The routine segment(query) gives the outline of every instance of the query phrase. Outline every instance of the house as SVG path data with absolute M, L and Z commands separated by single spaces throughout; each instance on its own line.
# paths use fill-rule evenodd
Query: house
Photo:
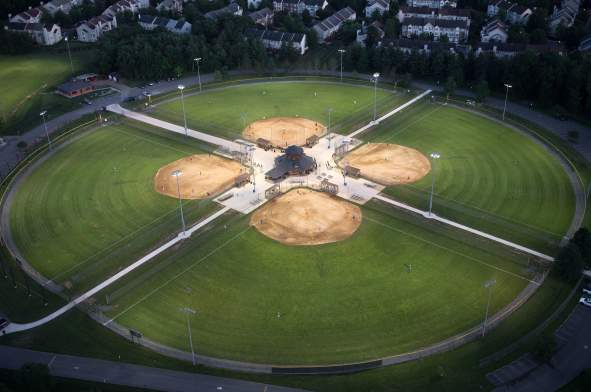
M 364 12 L 366 17 L 372 17 L 376 12 L 380 15 L 382 15 L 390 9 L 390 1 L 388 0 L 369 0 L 367 5 L 365 8 Z
M 262 1 L 263 0 L 247 0 L 247 7 L 250 9 L 255 9 L 259 7 L 261 5 Z
M 156 9 L 160 12 L 165 12 L 182 13 L 183 9 L 183 0 L 165 0 L 157 4 Z
M 268 8 L 263 8 L 263 9 L 249 13 L 248 16 L 254 23 L 266 27 L 272 24 L 274 15 L 273 11 Z
M 5 30 L 16 32 L 25 33 L 31 36 L 31 37 L 38 45 L 49 46 L 54 45 L 62 40 L 62 32 L 60 26 L 55 24 L 51 25 L 46 25 L 39 23 L 29 23 L 11 22 L 5 26 Z
M 470 26 L 470 10 L 466 9 L 448 8 L 448 7 L 436 9 L 424 7 L 414 7 L 400 6 L 397 16 L 398 20 L 402 23 L 405 18 L 426 18 L 448 20 L 461 20 L 466 22 Z
M 78 6 L 82 4 L 82 0 L 52 0 L 47 3 L 42 5 L 44 9 L 51 15 L 55 15 L 59 11 L 60 11 L 66 14 L 69 14 L 71 10 L 74 6 Z
M 548 19 L 548 25 L 550 30 L 552 34 L 556 34 L 556 30 L 557 30 L 559 26 L 567 27 L 571 27 L 574 23 L 576 17 L 579 11 L 580 5 L 580 0 L 563 0 L 560 7 L 555 6 L 552 15 Z
M 448 38 L 449 42 L 457 43 L 467 40 L 469 27 L 467 22 L 463 20 L 451 20 L 427 18 L 405 18 L 402 24 L 401 35 L 402 37 L 411 38 L 427 34 L 433 37 L 433 39 L 439 41 L 445 36 Z
M 519 44 L 513 44 L 493 42 L 487 43 L 480 43 L 476 46 L 472 48 L 472 50 L 475 56 L 486 55 L 490 55 L 501 58 L 510 58 L 527 51 L 537 54 L 550 53 L 554 53 L 560 55 L 566 54 L 566 49 L 560 42 L 549 41 L 548 43 L 539 45 Z
M 236 3 L 230 3 L 228 6 L 215 10 L 206 13 L 204 16 L 209 19 L 213 20 L 217 20 L 225 16 L 231 15 L 238 16 L 243 16 L 243 9 Z
M 294 14 L 302 14 L 306 9 L 311 16 L 316 16 L 317 11 L 325 8 L 329 3 L 325 0 L 273 0 L 273 7 L 276 12 L 286 12 Z
M 306 35 L 302 33 L 294 33 L 271 30 L 267 30 L 250 28 L 246 30 L 245 35 L 249 38 L 259 40 L 267 49 L 279 50 L 285 45 L 290 46 L 296 50 L 300 55 L 304 55 L 307 50 Z
M 480 32 L 481 42 L 490 42 L 505 43 L 508 38 L 508 29 L 506 25 L 498 19 L 494 19 L 494 20 L 485 25 Z
M 507 19 L 510 23 L 514 24 L 525 25 L 528 21 L 533 12 L 530 8 L 517 4 L 513 4 L 509 9 L 507 13 Z
M 101 15 L 88 20 L 81 23 L 76 27 L 76 31 L 77 35 L 79 41 L 84 42 L 97 42 L 103 34 L 116 28 L 117 28 L 117 21 L 115 16 L 111 17 Z
M 328 4 L 327 0 L 303 0 L 304 6 L 304 10 L 307 10 L 310 15 L 314 17 L 316 17 L 317 11 L 325 9 L 328 5 Z
M 347 7 L 340 10 L 313 26 L 313 28 L 317 33 L 318 38 L 320 42 L 325 41 L 337 32 L 345 21 L 352 21 L 356 20 L 356 14 L 354 10 L 349 7 Z
M 95 86 L 91 83 L 84 81 L 79 80 L 67 82 L 62 84 L 57 87 L 57 93 L 66 97 L 71 98 L 76 97 L 90 93 L 96 90 Z
M 369 25 L 367 25 L 363 22 L 360 30 L 359 28 L 356 33 L 356 41 L 359 45 L 364 46 L 368 37 L 368 33 L 371 26 L 377 34 L 378 41 L 384 38 L 385 34 L 383 30 L 380 22 L 375 21 Z
M 138 22 L 143 29 L 151 31 L 157 28 L 162 28 L 176 34 L 187 34 L 191 33 L 192 25 L 183 19 L 178 20 L 162 17 L 150 15 L 140 15 L 138 18 Z
M 114 17 L 118 14 L 124 12 L 130 12 L 133 14 L 138 14 L 141 10 L 149 7 L 150 5 L 149 0 L 121 0 L 107 8 L 102 14 L 103 16 Z
M 587 52 L 591 51 L 591 34 L 589 34 L 582 39 L 579 45 L 578 50 L 582 52 Z
M 29 7 L 29 9 L 14 16 L 10 14 L 8 15 L 9 19 L 9 22 L 18 23 L 40 23 L 42 15 L 42 10 L 39 8 L 35 8 Z
M 438 8 L 442 8 L 446 7 L 457 8 L 457 0 L 411 0 L 407 1 L 407 5 L 409 5 L 412 7 L 417 7 Z

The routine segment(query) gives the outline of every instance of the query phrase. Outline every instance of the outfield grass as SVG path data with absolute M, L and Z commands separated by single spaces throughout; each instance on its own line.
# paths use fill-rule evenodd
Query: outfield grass
M 248 217 L 229 216 L 223 223 L 230 227 L 224 231 L 222 223 L 153 263 L 125 281 L 108 290 L 113 308 L 107 315 L 123 325 L 141 331 L 145 336 L 174 347 L 187 350 L 185 315 L 178 309 L 189 306 L 197 311 L 192 324 L 193 342 L 201 354 L 232 359 L 281 364 L 305 363 L 310 364 L 363 360 L 404 352 L 435 342 L 476 325 L 482 320 L 486 298 L 483 281 L 497 279 L 491 308 L 492 312 L 507 304 L 526 286 L 529 274 L 518 256 L 504 249 L 482 242 L 477 243 L 459 233 L 449 233 L 446 228 L 430 227 L 412 217 L 389 208 L 372 204 L 363 209 L 364 216 L 362 226 L 350 240 L 333 244 L 310 247 L 287 247 L 269 239 L 248 226 Z M 412 263 L 412 272 L 408 272 L 407 263 Z
M 373 115 L 374 89 L 369 86 L 340 84 L 323 82 L 305 82 L 285 81 L 287 82 L 245 84 L 202 93 L 185 97 L 186 112 L 189 127 L 232 139 L 239 138 L 246 125 L 260 119 L 281 116 L 296 116 L 305 117 L 328 125 L 328 109 L 332 107 L 331 120 L 331 128 L 333 132 L 347 133 L 366 123 Z M 183 121 L 182 107 L 180 99 L 175 99 L 156 106 L 151 115 L 180 125 Z M 409 100 L 413 96 L 401 92 L 377 89 L 378 112 L 385 112 Z
M 435 170 L 419 182 L 409 185 L 389 187 L 386 192 L 395 198 L 422 209 L 428 209 L 428 199 L 433 177 L 436 176 L 434 212 L 444 216 L 522 244 L 552 254 L 569 226 L 574 214 L 574 193 L 566 173 L 558 161 L 544 148 L 530 138 L 493 121 L 456 108 L 426 103 L 419 103 L 391 118 L 363 136 L 366 141 L 396 143 L 416 148 L 427 155 L 431 152 L 441 153 L 441 158 L 435 162 Z
M 124 265 L 129 264 L 163 239 L 179 231 L 178 200 L 153 192 L 153 176 L 160 167 L 187 155 L 206 152 L 205 147 L 195 141 L 158 131 L 137 123 L 123 123 L 96 130 L 72 142 L 33 170 L 19 187 L 10 208 L 11 230 L 15 243 L 26 259 L 45 277 L 70 286 L 72 292 L 78 292 L 103 279 Z M 185 211 L 190 222 L 216 208 L 210 201 L 185 201 Z
M 48 110 L 49 115 L 53 116 L 56 112 L 63 112 L 72 109 L 78 103 L 53 94 L 55 86 L 67 80 L 72 74 L 67 54 L 50 54 L 42 52 L 20 56 L 0 56 L 0 84 L 2 88 L 0 95 L 0 115 L 6 120 L 6 128 L 3 133 L 10 134 L 22 133 L 39 121 L 39 113 L 43 110 Z M 82 73 L 88 64 L 89 54 L 85 52 L 74 52 L 72 56 L 75 74 Z

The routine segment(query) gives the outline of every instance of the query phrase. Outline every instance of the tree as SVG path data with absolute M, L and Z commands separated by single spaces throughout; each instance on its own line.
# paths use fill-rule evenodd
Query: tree
M 490 95 L 490 91 L 488 86 L 488 82 L 486 80 L 482 80 L 477 83 L 475 87 L 476 99 L 479 102 L 484 102 L 489 95 Z
M 587 266 L 591 266 L 591 232 L 586 228 L 580 228 L 574 235 L 571 241 L 577 246 L 582 257 L 584 261 Z
M 557 349 L 557 344 L 555 339 L 553 335 L 548 335 L 550 336 L 545 336 L 539 339 L 536 344 L 534 351 L 534 355 L 541 361 L 549 364 Z
M 579 278 L 583 267 L 583 261 L 581 253 L 577 245 L 576 245 L 570 241 L 565 247 L 561 248 L 556 258 L 555 257 L 554 267 L 558 273 L 565 281 L 572 282 Z
M 15 382 L 17 385 L 17 390 L 24 392 L 48 392 L 52 390 L 54 385 L 54 381 L 49 372 L 49 368 L 43 364 L 29 363 L 23 365 L 17 372 L 15 375 Z
M 385 23 L 384 29 L 385 37 L 390 39 L 395 38 L 398 36 L 399 28 L 399 23 L 397 19 L 395 18 L 388 18 Z
M 446 94 L 446 98 L 449 99 L 449 96 L 453 94 L 454 93 L 457 86 L 456 87 L 456 82 L 453 76 L 449 76 L 446 81 L 444 87 L 444 93 Z

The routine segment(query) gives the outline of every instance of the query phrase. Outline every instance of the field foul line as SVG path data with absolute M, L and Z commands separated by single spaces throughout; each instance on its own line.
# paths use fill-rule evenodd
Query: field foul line
M 428 117 L 429 117 L 437 111 L 441 109 L 444 106 L 439 106 L 422 116 L 408 124 L 404 127 L 399 130 L 388 137 L 384 139 L 380 139 L 380 142 L 383 142 L 388 141 L 394 137 L 399 135 L 410 128 L 412 126 L 423 120 Z
M 123 130 L 117 127 L 113 127 L 113 130 L 136 138 L 144 140 L 150 143 L 164 147 L 169 149 L 170 150 L 179 152 L 187 154 L 195 154 L 195 151 L 187 151 L 172 147 L 163 143 L 160 143 L 140 135 L 135 135 L 129 132 Z
M 522 279 L 533 284 L 540 285 L 540 283 L 527 278 L 515 273 L 493 265 L 471 256 L 436 243 L 425 239 L 418 236 L 405 231 L 385 224 L 374 219 L 367 217 L 363 217 L 366 219 L 377 224 L 390 229 L 423 242 L 463 257 L 474 261 L 478 263 L 515 277 Z
M 250 226 L 249 226 L 216 248 L 206 255 L 165 282 L 151 291 L 143 297 L 115 316 L 102 324 L 106 326 L 138 305 L 172 282 L 177 279 L 190 270 L 226 246 L 250 229 Z

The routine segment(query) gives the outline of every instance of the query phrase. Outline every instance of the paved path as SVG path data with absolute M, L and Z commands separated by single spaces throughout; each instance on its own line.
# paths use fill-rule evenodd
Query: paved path
M 412 212 L 424 216 L 425 218 L 432 219 L 450 226 L 469 232 L 473 234 L 501 244 L 522 252 L 529 254 L 547 261 L 554 261 L 554 258 L 534 250 L 503 239 L 481 231 L 461 224 L 442 217 L 437 216 L 436 214 L 421 210 L 400 202 L 391 199 L 382 195 L 378 195 L 374 197 L 379 200 L 395 206 Z
M 104 383 L 162 391 L 186 392 L 205 391 L 254 392 L 296 392 L 302 390 L 253 382 L 192 373 L 183 372 L 97 359 L 41 352 L 0 345 L 0 368 L 15 370 L 27 363 L 39 363 L 48 365 L 53 376 L 83 380 L 100 383 Z
M 32 329 L 45 324 L 53 320 L 62 315 L 76 306 L 90 298 L 102 290 L 114 283 L 159 255 L 179 242 L 190 237 L 193 233 L 216 219 L 231 209 L 225 207 L 199 222 L 186 231 L 181 233 L 169 241 L 146 255 L 93 288 L 78 297 L 54 312 L 36 321 L 22 324 L 14 323 L 9 324 L 7 327 L 0 331 L 3 334 L 7 334 Z

